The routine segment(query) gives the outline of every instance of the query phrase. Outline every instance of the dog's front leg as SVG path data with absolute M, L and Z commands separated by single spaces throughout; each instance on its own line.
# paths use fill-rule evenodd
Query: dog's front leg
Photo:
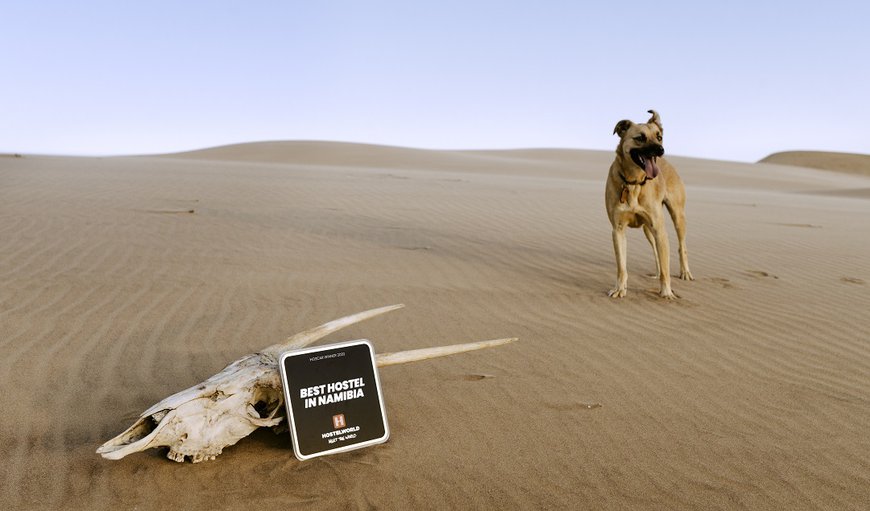
M 680 262 L 680 278 L 684 280 L 694 280 L 694 279 L 688 265 L 686 243 L 685 239 L 686 235 L 686 226 L 685 215 L 680 211 L 672 215 L 678 240 L 679 245 L 678 249 Z
M 615 225 L 612 232 L 613 243 L 617 265 L 617 280 L 616 287 L 608 292 L 609 296 L 613 298 L 620 298 L 625 296 L 627 291 L 627 261 L 625 225 Z

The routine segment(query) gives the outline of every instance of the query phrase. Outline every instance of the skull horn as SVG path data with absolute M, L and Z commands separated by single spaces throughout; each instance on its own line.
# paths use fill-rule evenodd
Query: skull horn
M 468 352 L 503 345 L 517 340 L 517 338 L 507 338 L 495 340 L 428 348 L 391 353 L 376 354 L 376 362 L 378 367 L 383 367 L 441 357 L 459 353 Z
M 284 341 L 270 346 L 259 352 L 263 355 L 277 357 L 282 353 L 289 350 L 301 348 L 311 344 L 334 332 L 356 323 L 366 320 L 391 311 L 403 308 L 405 304 L 398 304 L 374 309 L 358 313 L 334 320 L 309 330 L 303 331 L 288 338 Z

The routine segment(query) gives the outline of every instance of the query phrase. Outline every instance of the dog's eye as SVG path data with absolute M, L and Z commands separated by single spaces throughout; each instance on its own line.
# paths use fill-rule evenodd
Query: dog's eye
M 662 137 L 663 138 L 661 133 L 657 133 L 657 137 L 658 141 L 662 141 Z
M 638 142 L 645 142 L 646 140 L 646 136 L 643 134 L 641 134 L 635 137 L 634 136 L 634 140 Z

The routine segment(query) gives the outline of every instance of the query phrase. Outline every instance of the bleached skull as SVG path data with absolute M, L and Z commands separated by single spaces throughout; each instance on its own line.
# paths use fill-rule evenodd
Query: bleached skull
M 146 410 L 132 426 L 100 447 L 96 452 L 108 459 L 117 460 L 133 453 L 156 447 L 169 447 L 168 458 L 180 462 L 189 457 L 193 463 L 216 458 L 225 447 L 233 445 L 260 427 L 277 427 L 285 417 L 283 394 L 277 365 L 277 361 L 281 353 L 309 345 L 331 333 L 347 326 L 402 307 L 395 305 L 363 312 L 332 321 L 289 338 L 285 342 L 273 345 L 257 353 L 248 355 L 226 366 L 223 370 L 199 384 L 168 397 Z M 516 339 L 501 339 L 497 340 L 376 355 L 377 367 L 416 361 L 505 344 Z

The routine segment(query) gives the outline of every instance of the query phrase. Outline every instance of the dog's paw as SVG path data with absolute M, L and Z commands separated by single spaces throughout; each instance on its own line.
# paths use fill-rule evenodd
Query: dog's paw
M 668 289 L 666 290 L 662 290 L 660 293 L 660 297 L 661 297 L 668 300 L 674 300 L 678 298 L 679 298 L 672 290 Z
M 688 280 L 693 282 L 694 278 L 689 270 L 684 270 L 686 271 L 681 271 L 679 278 L 683 280 Z
M 616 288 L 609 291 L 608 294 L 611 298 L 621 298 L 625 296 L 627 290 L 624 288 Z

